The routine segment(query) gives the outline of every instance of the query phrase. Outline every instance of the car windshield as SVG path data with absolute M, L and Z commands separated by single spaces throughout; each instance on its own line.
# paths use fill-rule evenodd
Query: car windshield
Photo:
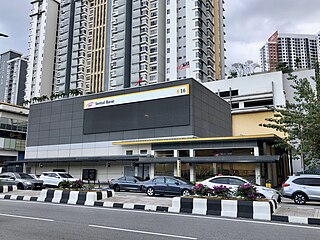
M 63 178 L 73 178 L 70 174 L 66 173 L 59 173 L 60 177 Z
M 144 179 L 138 176 L 135 176 L 135 178 L 139 181 L 144 181 Z
M 189 181 L 184 179 L 180 177 L 173 177 L 176 179 L 186 184 L 193 185 L 195 185 Z
M 34 179 L 29 175 L 24 173 L 20 173 L 15 175 L 17 176 L 17 177 L 21 179 Z

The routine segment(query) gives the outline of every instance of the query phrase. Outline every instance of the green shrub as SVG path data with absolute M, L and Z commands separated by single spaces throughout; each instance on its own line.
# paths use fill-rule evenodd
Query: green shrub
M 63 181 L 59 183 L 59 187 L 63 189 L 66 189 L 71 187 L 71 182 L 66 180 L 63 180 Z

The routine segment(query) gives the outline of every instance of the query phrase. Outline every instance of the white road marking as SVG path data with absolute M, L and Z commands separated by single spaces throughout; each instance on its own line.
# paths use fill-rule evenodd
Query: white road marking
M 41 202 L 40 204 L 56 206 L 57 207 L 66 207 L 83 208 L 99 210 L 114 211 L 128 212 L 132 213 L 141 214 L 165 215 L 178 217 L 189 218 L 199 218 L 201 219 L 225 221 L 238 222 L 249 223 L 260 224 L 289 227 L 296 228 L 300 228 L 311 229 L 320 230 L 320 227 L 312 226 L 297 225 L 293 225 L 289 223 L 271 222 L 262 222 L 258 220 L 252 221 L 254 220 L 236 219 L 220 217 L 202 216 L 194 215 L 180 214 L 161 212 L 144 211 L 138 210 L 121 209 L 115 208 L 108 208 L 89 206 L 83 206 L 58 204 L 47 203 Z M 2 200 L 1 198 L 1 201 L 6 201 L 14 203 L 39 204 L 39 202 L 21 202 L 9 200 Z
M 50 219 L 40 218 L 35 217 L 21 216 L 17 215 L 3 214 L 0 213 L 0 216 L 9 217 L 18 218 L 27 219 L 41 221 L 53 222 L 55 220 Z
M 151 232 L 136 230 L 120 228 L 111 227 L 105 226 L 93 225 L 89 225 L 89 227 L 100 228 L 104 229 L 108 229 L 118 231 L 130 232 L 144 234 L 150 235 L 154 235 L 168 237 L 174 238 L 187 239 L 195 240 L 198 238 L 192 237 L 177 235 L 175 235 L 160 233 Z

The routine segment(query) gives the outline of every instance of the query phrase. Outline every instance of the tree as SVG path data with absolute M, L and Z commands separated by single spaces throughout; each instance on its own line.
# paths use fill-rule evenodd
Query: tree
M 287 150 L 291 150 L 293 157 L 298 158 L 300 157 L 304 164 L 309 167 L 317 167 L 320 163 L 320 98 L 319 91 L 313 89 L 311 83 L 307 78 L 299 79 L 291 74 L 289 74 L 289 78 L 294 84 L 290 86 L 294 89 L 294 97 L 295 103 L 286 102 L 286 106 L 279 106 L 272 108 L 275 112 L 273 118 L 268 118 L 265 120 L 269 123 L 259 125 L 261 126 L 274 129 L 285 134 L 283 141 L 288 146 Z M 318 90 L 320 85 L 320 80 L 319 73 L 317 73 L 314 79 Z
M 69 92 L 69 96 L 77 96 L 82 95 L 82 91 L 78 89 L 70 89 Z
M 284 73 L 292 73 L 293 71 L 293 69 L 289 66 L 288 65 L 286 62 L 279 62 L 276 67 L 276 71 L 282 71 Z
M 235 63 L 231 65 L 230 74 L 231 78 L 238 77 L 249 76 L 255 73 L 255 70 L 260 67 L 260 65 L 256 63 L 255 64 L 252 60 L 248 60 L 244 63 Z

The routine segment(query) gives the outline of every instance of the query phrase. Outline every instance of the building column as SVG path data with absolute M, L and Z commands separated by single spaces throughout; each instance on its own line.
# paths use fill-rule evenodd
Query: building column
M 194 157 L 194 149 L 189 149 L 189 157 Z
M 190 162 L 190 180 L 191 182 L 196 181 L 196 177 L 195 164 L 193 163 L 191 164 Z
M 139 167 L 135 166 L 135 176 L 138 176 L 139 172 Z
M 256 163 L 255 166 L 255 182 L 257 185 L 261 185 L 261 165 L 260 163 Z M 259 156 L 259 147 L 254 147 L 254 156 Z
M 154 178 L 155 174 L 155 165 L 153 162 L 151 165 L 150 163 L 149 171 L 149 175 L 150 179 Z
M 178 176 L 177 167 L 177 162 L 175 162 L 174 165 L 174 176 Z M 174 159 L 175 158 L 179 157 L 178 156 L 178 150 L 173 150 Z

